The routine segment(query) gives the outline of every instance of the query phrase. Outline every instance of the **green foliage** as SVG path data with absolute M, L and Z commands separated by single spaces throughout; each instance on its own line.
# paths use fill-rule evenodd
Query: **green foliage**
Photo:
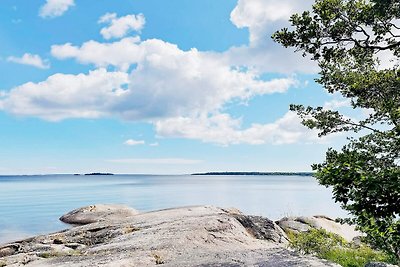
M 325 259 L 336 263 L 344 267 L 364 267 L 367 263 L 372 262 L 379 262 L 394 263 L 393 259 L 389 256 L 381 252 L 375 251 L 369 247 L 363 246 L 359 248 L 336 248 L 332 249 L 325 254 Z
M 335 234 L 326 231 L 322 229 L 312 229 L 307 232 L 296 234 L 291 235 L 291 239 L 290 246 L 295 249 L 299 252 L 305 254 L 314 254 L 319 257 L 324 257 L 332 248 L 339 247 L 343 246 L 346 242 L 343 238 Z
M 382 252 L 376 251 L 367 246 L 363 245 L 357 247 L 347 242 L 342 238 L 336 234 L 330 233 L 322 229 L 311 229 L 310 231 L 297 234 L 292 234 L 290 238 L 290 247 L 301 253 L 314 255 L 320 258 L 339 264 L 344 267 L 364 267 L 368 262 L 375 261 L 393 263 L 393 259 L 388 255 Z
M 317 178 L 322 185 L 332 186 L 335 200 L 354 216 L 346 221 L 356 224 L 359 229 L 366 233 L 368 241 L 373 245 L 386 251 L 400 260 L 400 97 L 400 2 L 393 0 L 317 0 L 310 11 L 292 15 L 290 21 L 294 30 L 285 28 L 275 33 L 272 38 L 286 47 L 294 47 L 318 63 L 320 67 L 320 77 L 316 80 L 330 93 L 338 93 L 349 100 L 353 109 L 365 110 L 367 115 L 364 119 L 356 120 L 348 117 L 335 110 L 327 110 L 321 107 L 305 107 L 301 105 L 291 105 L 290 109 L 298 113 L 303 120 L 303 124 L 311 129 L 319 130 L 319 135 L 323 136 L 337 132 L 358 132 L 365 135 L 358 138 L 350 138 L 348 143 L 339 151 L 328 149 L 325 162 L 313 165 Z M 390 67 L 384 68 L 380 62 L 382 58 L 392 60 L 397 63 Z

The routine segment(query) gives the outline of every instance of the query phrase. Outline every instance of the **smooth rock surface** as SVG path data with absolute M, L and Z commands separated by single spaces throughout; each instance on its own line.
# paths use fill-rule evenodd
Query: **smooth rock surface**
M 124 205 L 104 204 L 96 204 L 76 209 L 60 217 L 60 221 L 70 224 L 83 225 L 96 222 L 118 220 L 122 219 L 139 214 L 137 210 Z
M 361 233 L 355 230 L 355 227 L 347 224 L 341 224 L 336 222 L 332 219 L 325 216 L 313 216 L 311 217 L 286 217 L 276 222 L 280 227 L 286 231 L 291 231 L 297 233 L 302 232 L 306 232 L 312 228 L 319 229 L 324 229 L 329 232 L 334 233 L 344 238 L 348 242 L 352 241 L 356 237 L 360 237 Z
M 151 266 L 160 265 L 173 267 L 202 266 L 258 266 L 271 267 L 308 266 L 312 267 L 327 266 L 339 266 L 313 257 L 299 255 L 287 249 L 285 235 L 275 223 L 265 218 L 254 216 L 246 216 L 238 212 L 233 212 L 210 206 L 169 209 L 153 212 L 143 213 L 128 217 L 102 221 L 76 227 L 53 234 L 39 236 L 0 247 L 0 262 L 9 266 L 45 267 L 102 266 Z

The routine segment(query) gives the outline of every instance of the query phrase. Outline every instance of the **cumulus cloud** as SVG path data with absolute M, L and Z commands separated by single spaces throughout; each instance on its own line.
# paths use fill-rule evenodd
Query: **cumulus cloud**
M 279 24 L 284 25 L 293 13 L 301 11 L 307 6 L 313 2 L 312 0 L 299 1 L 293 0 L 283 0 L 279 1 L 273 0 L 239 0 L 237 5 L 231 13 L 231 20 L 233 24 L 239 28 L 248 28 L 250 32 L 250 42 L 253 46 L 256 42 L 261 42 L 267 37 L 263 34 L 274 30 L 274 24 L 278 26 Z
M 313 66 L 300 57 L 300 59 L 272 42 L 269 36 L 277 27 L 284 24 L 290 14 L 297 11 L 303 3 L 292 0 L 283 0 L 278 3 L 271 0 L 239 0 L 237 6 L 231 15 L 232 22 L 239 28 L 248 28 L 250 33 L 249 44 L 241 47 L 234 47 L 223 53 L 198 51 L 198 49 L 182 50 L 176 45 L 157 39 L 142 40 L 138 37 L 123 37 L 132 30 L 140 30 L 146 22 L 140 23 L 140 15 L 130 15 L 118 18 L 114 13 L 105 14 L 98 22 L 110 24 L 102 33 L 106 39 L 123 38 L 113 42 L 87 41 L 80 45 L 76 45 L 69 43 L 51 46 L 51 54 L 58 59 L 74 59 L 81 64 L 91 64 L 98 69 L 85 74 L 72 75 L 57 74 L 40 83 L 27 83 L 12 89 L 0 98 L 0 108 L 16 115 L 34 116 L 49 120 L 60 120 L 70 118 L 95 118 L 112 117 L 124 120 L 153 123 L 158 137 L 179 137 L 204 141 L 224 145 L 244 143 L 251 144 L 287 144 L 303 141 L 307 142 L 315 139 L 315 135 L 303 127 L 295 114 L 287 113 L 280 119 L 274 122 L 263 124 L 255 124 L 245 128 L 240 118 L 235 118 L 226 112 L 226 105 L 246 103 L 255 96 L 286 92 L 289 88 L 297 86 L 295 76 L 289 75 L 285 78 L 265 80 L 261 76 L 267 71 L 286 73 L 294 71 L 313 72 Z M 135 27 L 131 23 L 134 19 L 137 23 Z M 136 140 L 127 143 L 136 144 Z
M 348 99 L 333 99 L 324 103 L 324 109 L 332 110 L 336 110 L 340 108 L 347 107 L 351 107 L 351 101 Z
M 130 66 L 144 59 L 145 53 L 144 49 L 153 50 L 168 49 L 164 42 L 160 40 L 149 40 L 144 43 L 146 44 L 141 43 L 139 37 L 128 37 L 118 41 L 110 43 L 103 43 L 95 41 L 90 41 L 86 42 L 80 46 L 75 46 L 69 43 L 61 45 L 53 45 L 51 48 L 51 54 L 58 59 L 65 59 L 74 58 L 79 62 L 85 64 L 93 64 L 98 67 L 106 67 L 110 65 L 115 66 L 122 70 L 126 71 Z M 169 43 L 168 46 L 172 48 L 177 47 Z
M 39 55 L 29 54 L 31 53 L 26 53 L 21 57 L 17 57 L 11 56 L 7 58 L 7 61 L 19 64 L 28 65 L 43 69 L 47 69 L 51 66 L 50 65 L 47 60 L 43 60 Z
M 187 51 L 180 50 L 176 45 L 154 39 L 138 43 L 129 38 L 110 44 L 103 44 L 91 41 L 89 46 L 96 46 L 100 55 L 92 54 L 92 50 L 85 44 L 80 47 L 75 47 L 68 44 L 52 51 L 56 54 L 63 50 L 64 55 L 75 56 L 78 60 L 104 67 L 111 65 L 121 66 L 135 64 L 136 68 L 129 75 L 124 72 L 108 72 L 103 69 L 92 72 L 88 75 L 81 74 L 77 76 L 59 74 L 41 83 L 36 84 L 28 83 L 12 90 L 8 99 L 6 99 L 8 110 L 16 114 L 27 113 L 27 109 L 22 102 L 14 103 L 12 96 L 27 93 L 29 110 L 36 110 L 31 105 L 36 104 L 37 109 L 42 109 L 40 99 L 44 97 L 49 105 L 45 106 L 52 117 L 58 116 L 60 120 L 69 117 L 77 117 L 80 113 L 84 117 L 90 116 L 111 115 L 127 120 L 146 120 L 150 121 L 178 116 L 194 116 L 200 114 L 216 113 L 228 102 L 236 100 L 246 101 L 252 97 L 260 95 L 285 92 L 292 86 L 296 86 L 296 80 L 291 77 L 262 81 L 256 73 L 227 65 L 206 53 L 200 52 L 195 49 Z M 72 102 L 69 106 L 71 112 L 68 116 L 68 108 L 63 108 L 63 112 L 51 112 L 52 107 L 56 108 L 58 104 L 65 107 L 67 103 L 59 103 L 61 98 Z M 85 81 L 95 79 L 101 83 L 103 90 L 95 90 L 91 84 L 74 82 L 81 79 Z M 102 104 L 97 107 L 92 104 L 92 99 L 107 99 L 108 105 Z M 127 56 L 123 57 L 117 53 L 121 51 L 136 51 L 132 57 Z M 82 109 L 73 104 L 76 97 L 82 106 L 84 101 L 88 101 Z M 105 82 L 110 78 L 118 76 L 117 85 Z M 115 90 L 109 86 L 120 88 L 122 83 L 127 83 L 126 90 L 122 89 Z M 46 118 L 45 113 L 35 112 L 34 115 Z M 67 85 L 70 79 L 72 85 L 76 84 L 77 88 Z M 90 113 L 81 110 L 90 109 Z M 68 53 L 64 52 L 67 46 Z M 81 111 L 76 112 L 77 108 Z M 28 87 L 33 89 L 24 89 Z
M 74 0 L 46 0 L 46 3 L 41 7 L 39 12 L 39 16 L 43 18 L 52 18 L 57 17 L 62 15 L 71 7 L 75 5 Z
M 129 146 L 144 145 L 145 143 L 145 141 L 143 140 L 139 140 L 129 139 L 125 141 L 124 144 Z
M 345 108 L 350 108 L 352 107 L 351 103 L 351 99 L 343 97 L 343 95 L 338 92 L 336 92 L 332 94 L 328 93 L 327 94 L 330 98 L 327 102 L 326 100 L 323 106 L 324 109 L 333 110 L 337 110 Z
M 118 38 L 126 37 L 125 36 L 132 31 L 141 31 L 145 24 L 145 18 L 143 14 L 133 15 L 135 14 L 118 17 L 116 13 L 107 13 L 101 17 L 98 22 L 101 23 L 105 23 L 109 25 L 101 29 L 100 33 L 105 39 Z
M 147 113 L 151 110 L 157 113 L 165 112 L 169 114 L 171 110 L 177 109 L 186 111 L 190 109 L 198 111 L 204 110 L 208 111 L 218 109 L 226 102 L 236 98 L 246 100 L 256 95 L 286 92 L 290 86 L 297 84 L 294 78 L 275 79 L 270 81 L 264 81 L 259 78 L 258 73 L 248 69 L 243 69 L 226 64 L 220 59 L 215 57 L 211 54 L 193 49 L 186 51 L 180 50 L 176 45 L 156 39 L 140 41 L 136 38 L 125 38 L 119 41 L 111 43 L 101 43 L 94 41 L 86 42 L 80 47 L 69 44 L 52 46 L 52 54 L 59 59 L 73 58 L 82 63 L 89 63 L 99 67 L 114 66 L 122 70 L 126 70 L 133 64 L 137 65 L 130 75 L 132 88 L 136 89 L 131 93 L 137 96 L 138 101 L 133 98 L 131 104 L 143 99 L 148 105 L 142 105 L 142 109 Z M 179 114 L 178 110 L 172 113 Z
M 239 0 L 237 5 L 231 13 L 231 22 L 240 29 L 245 28 L 249 30 L 249 44 L 238 47 L 233 47 L 224 53 L 226 61 L 232 64 L 250 66 L 257 69 L 261 72 L 275 72 L 288 73 L 295 72 L 314 73 L 318 70 L 317 65 L 306 58 L 303 58 L 300 53 L 294 53 L 293 49 L 284 48 L 280 45 L 273 42 L 271 36 L 276 30 L 290 26 L 288 21 L 292 13 L 301 13 L 306 7 L 310 7 L 314 0 L 308 0 L 301 1 L 293 0 L 283 0 L 279 1 L 273 0 Z
M 286 74 L 295 72 L 306 73 L 314 73 L 318 72 L 318 65 L 306 58 L 302 57 L 301 53 L 295 53 L 293 49 L 283 47 L 279 44 L 276 44 L 271 38 L 272 33 L 281 28 L 290 26 L 288 21 L 291 14 L 303 12 L 306 7 L 310 7 L 314 0 L 299 1 L 295 0 L 284 0 L 280 1 L 268 0 L 239 0 L 237 5 L 231 13 L 230 19 L 235 26 L 239 28 L 246 28 L 249 32 L 249 44 L 241 46 L 234 46 L 222 53 L 208 53 L 228 65 L 235 66 L 245 66 L 261 73 L 269 72 Z M 109 44 L 105 44 L 91 41 L 85 43 L 80 47 L 70 44 L 52 46 L 52 52 L 54 56 L 60 59 L 69 58 L 75 58 L 82 63 L 92 63 L 98 66 L 103 66 L 106 64 L 117 65 L 118 67 L 127 69 L 132 61 L 144 54 L 136 46 L 127 44 L 128 43 L 140 42 L 140 37 L 124 38 L 122 41 Z
M 300 120 L 296 114 L 292 112 L 288 112 L 283 117 L 272 123 L 262 124 L 254 124 L 250 127 L 246 129 L 242 129 L 240 120 L 231 118 L 230 114 L 220 114 L 209 117 L 201 117 L 193 118 L 185 117 L 173 118 L 157 122 L 156 127 L 157 133 L 161 136 L 166 137 L 183 138 L 199 140 L 210 143 L 214 143 L 226 146 L 226 145 L 243 143 L 255 145 L 264 144 L 292 144 L 300 141 L 307 142 L 313 142 L 317 141 L 318 137 L 316 132 L 311 132 L 301 125 Z
M 0 101 L 0 108 L 14 114 L 22 116 L 33 116 L 52 121 L 56 121 L 69 118 L 98 118 L 107 116 L 112 108 L 119 100 L 123 98 L 126 91 L 123 87 L 129 82 L 128 74 L 121 72 L 108 72 L 103 69 L 92 71 L 88 75 L 82 74 L 75 75 L 61 74 L 56 74 L 51 76 L 43 82 L 35 83 L 30 82 L 14 88 L 9 92 L 4 94 Z
M 79 47 L 68 44 L 52 47 L 52 53 L 60 58 L 75 58 L 79 61 L 105 67 L 113 66 L 126 70 L 125 66 L 137 66 L 128 74 L 122 71 L 109 72 L 102 68 L 87 74 L 71 75 L 57 74 L 40 83 L 29 83 L 13 89 L 8 94 L 0 103 L 1 108 L 18 115 L 30 115 L 52 120 L 59 120 L 67 118 L 83 118 L 116 117 L 124 120 L 137 121 L 145 121 L 155 124 L 159 136 L 168 136 L 178 133 L 189 138 L 196 138 L 185 128 L 167 129 L 165 125 L 175 125 L 182 118 L 188 119 L 194 130 L 199 118 L 203 118 L 203 126 L 207 122 L 219 127 L 211 127 L 214 132 L 220 127 L 228 127 L 227 131 L 239 131 L 226 141 L 216 138 L 204 138 L 205 141 L 225 144 L 229 143 L 252 142 L 249 138 L 240 138 L 240 122 L 221 113 L 225 105 L 233 101 L 246 102 L 254 96 L 285 92 L 291 87 L 296 86 L 297 82 L 293 77 L 274 79 L 267 81 L 260 79 L 258 73 L 248 69 L 231 66 L 210 54 L 193 49 L 186 51 L 179 49 L 176 45 L 155 39 L 140 41 L 134 38 L 126 38 L 116 42 L 103 44 L 91 40 Z M 200 134 L 206 134 L 207 128 L 200 130 Z M 92 52 L 94 46 L 97 53 Z M 124 51 L 124 56 L 118 53 Z
M 239 28 L 248 28 L 250 32 L 250 43 L 254 44 L 264 38 L 263 34 L 267 32 L 274 32 L 277 28 L 287 26 L 290 16 L 295 13 L 300 13 L 311 7 L 315 0 L 305 0 L 301 1 L 293 0 L 282 0 L 278 1 L 274 0 L 239 0 L 237 5 L 231 13 L 231 22 Z

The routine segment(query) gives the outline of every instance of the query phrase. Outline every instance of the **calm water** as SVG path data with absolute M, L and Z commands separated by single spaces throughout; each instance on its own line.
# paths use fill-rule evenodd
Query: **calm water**
M 0 243 L 42 233 L 52 232 L 69 227 L 58 220 L 61 215 L 73 209 L 83 206 L 98 203 L 119 203 L 126 204 L 141 211 L 147 211 L 172 207 L 192 205 L 214 205 L 222 207 L 236 207 L 248 214 L 261 215 L 274 219 L 290 215 L 309 215 L 322 214 L 334 217 L 345 216 L 345 212 L 331 199 L 331 191 L 317 184 L 314 178 L 297 176 L 161 176 L 139 175 L 89 176 L 55 175 L 46 176 L 0 176 Z

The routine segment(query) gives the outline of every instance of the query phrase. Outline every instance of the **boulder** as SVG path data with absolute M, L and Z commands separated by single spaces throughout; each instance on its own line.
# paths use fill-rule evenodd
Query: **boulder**
M 276 222 L 285 232 L 290 231 L 295 232 L 293 233 L 305 232 L 311 229 L 312 227 L 309 225 L 298 221 L 297 222 L 295 218 L 286 218 L 286 217 Z
M 136 210 L 125 205 L 103 204 L 96 204 L 76 209 L 60 217 L 60 220 L 65 223 L 77 225 L 83 225 L 96 222 L 105 221 L 109 221 L 122 220 L 140 213 Z
M 270 220 L 266 218 L 258 216 L 233 215 L 245 228 L 251 235 L 258 239 L 263 240 L 269 240 L 274 242 L 288 244 L 289 240 L 286 234 L 277 224 Z
M 312 228 L 317 229 L 324 229 L 329 232 L 336 234 L 342 237 L 347 241 L 350 242 L 355 238 L 361 235 L 361 233 L 355 230 L 355 227 L 347 224 L 341 224 L 330 218 L 325 216 L 313 216 L 311 217 L 286 217 L 276 222 L 285 232 L 291 231 L 297 233 L 302 232 L 306 232 Z

